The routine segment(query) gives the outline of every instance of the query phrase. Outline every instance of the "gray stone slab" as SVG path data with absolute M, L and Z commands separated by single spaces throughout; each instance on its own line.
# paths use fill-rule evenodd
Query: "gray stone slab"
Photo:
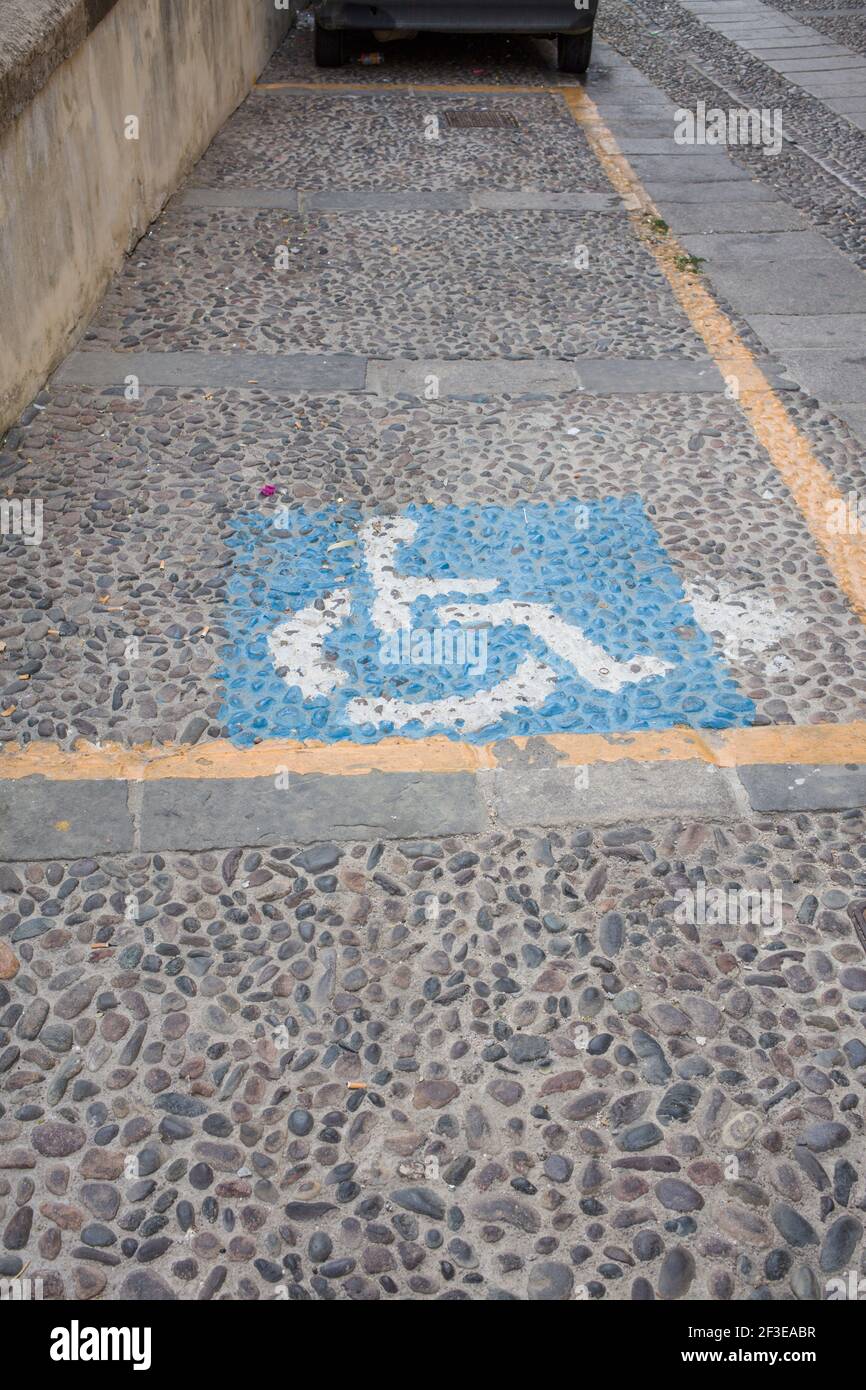
M 808 393 L 825 402 L 842 402 L 866 404 L 866 347 L 856 355 L 839 352 L 815 350 L 785 351 L 785 361 L 791 374 Z
M 860 405 L 848 403 L 834 405 L 833 412 L 847 424 L 853 435 L 866 446 L 866 404 Z
M 718 31 L 734 29 L 742 33 L 761 33 L 781 31 L 799 33 L 804 32 L 804 26 L 798 20 L 765 5 L 757 4 L 749 16 L 726 14 L 702 14 L 702 20 L 707 26 Z
M 675 182 L 681 180 L 684 184 L 701 182 L 708 183 L 750 182 L 748 174 L 737 167 L 725 152 L 711 148 L 707 153 L 696 154 L 692 151 L 682 155 L 635 155 L 629 159 L 641 179 L 651 191 L 655 184 Z
M 469 195 L 461 192 L 435 191 L 414 191 L 348 190 L 333 190 L 303 192 L 301 196 L 305 210 L 344 211 L 363 211 L 466 210 L 470 205 Z
M 660 119 L 646 120 L 633 120 L 625 113 L 603 113 L 606 124 L 615 138 L 621 150 L 627 141 L 648 140 L 661 140 L 670 141 L 678 123 L 673 114 L 664 116 Z
M 866 351 L 866 312 L 853 313 L 802 315 L 750 315 L 750 323 L 766 345 L 773 351 L 784 352 L 791 349 L 807 348 L 823 348 Z
M 212 388 L 258 386 L 288 393 L 304 391 L 363 390 L 365 381 L 366 359 L 348 354 L 313 355 L 307 354 L 272 354 L 228 351 L 216 353 L 193 351 L 124 353 L 96 349 L 72 352 L 53 378 L 59 383 L 97 386 L 122 385 L 128 374 L 136 375 L 143 386 L 207 387 Z
M 290 776 L 287 789 L 278 791 L 272 778 L 197 780 L 169 779 L 144 783 L 140 817 L 140 848 L 144 853 L 175 850 L 190 851 L 342 839 L 394 838 L 477 833 L 489 828 L 489 817 L 474 776 L 467 773 L 373 773 L 354 776 Z
M 709 358 L 695 360 L 657 359 L 582 359 L 577 365 L 582 391 L 595 394 L 639 394 L 643 393 L 716 392 L 724 390 L 724 381 L 717 367 Z
M 713 286 L 736 308 L 746 315 L 779 313 L 802 314 L 845 312 L 857 308 L 862 303 L 866 285 L 862 273 L 838 253 L 836 257 L 818 259 L 782 258 L 762 264 L 752 263 L 747 267 L 718 263 L 705 268 L 707 276 Z
M 387 397 L 403 393 L 412 396 L 423 397 L 430 375 L 438 378 L 438 392 L 441 397 L 461 398 L 502 393 L 531 393 L 558 394 L 581 389 L 577 362 L 556 359 L 494 360 L 479 361 L 467 359 L 435 360 L 398 359 L 370 360 L 367 374 L 367 389 Z
M 671 203 L 699 203 L 709 207 L 714 200 L 721 209 L 736 205 L 774 202 L 775 195 L 772 189 L 761 183 L 746 180 L 716 181 L 710 184 L 696 181 L 689 182 L 674 179 L 666 181 L 652 181 L 652 199 L 660 205 Z
M 797 82 L 800 87 L 814 95 L 835 97 L 850 96 L 859 96 L 866 93 L 866 70 L 860 73 L 831 75 L 810 77 L 808 81 L 804 80 Z
M 530 210 L 576 212 L 624 212 L 622 201 L 618 195 L 560 192 L 551 192 L 480 190 L 469 195 L 469 205 L 473 210 L 484 211 Z
M 818 56 L 843 56 L 850 51 L 840 46 L 823 44 L 817 42 L 805 40 L 792 41 L 781 48 L 777 45 L 770 46 L 766 48 L 754 48 L 750 50 L 752 56 L 766 63 L 770 58 L 781 59 L 791 56 L 803 55 L 807 57 L 811 54 Z
M 866 765 L 840 767 L 805 765 L 752 765 L 739 768 L 739 778 L 746 792 L 753 810 L 762 812 L 827 811 L 866 807 Z
M 751 52 L 757 46 L 771 47 L 793 41 L 801 36 L 796 28 L 785 26 L 764 27 L 731 26 L 712 26 L 717 33 L 735 42 L 741 47 Z
M 658 88 L 635 90 L 628 93 L 607 88 L 592 88 L 592 99 L 605 114 L 631 114 L 636 118 L 649 116 L 672 115 L 678 108 L 678 104 Z
M 723 232 L 776 232 L 791 230 L 808 229 L 805 221 L 795 208 L 783 202 L 761 202 L 728 204 L 716 197 L 709 201 L 674 203 L 664 202 L 665 218 L 680 237 Z
M 598 92 L 594 90 L 592 94 L 594 101 L 605 116 L 633 116 L 637 119 L 642 116 L 669 116 L 673 119 L 678 106 L 660 92 L 655 96 L 645 95 L 628 99 L 622 98 L 611 93 Z
M 650 137 L 628 134 L 617 137 L 617 142 L 622 152 L 627 155 L 670 155 L 681 159 L 695 157 L 709 158 L 718 153 L 717 149 L 708 145 L 700 145 L 696 146 L 677 144 L 673 137 L 674 123 L 672 122 L 666 135 Z
M 592 394 L 628 395 L 649 393 L 720 392 L 724 390 L 723 378 L 710 357 L 700 359 L 622 359 L 612 358 L 568 360 L 540 359 L 510 360 L 425 360 L 397 359 L 370 362 L 367 381 L 369 389 L 387 397 L 403 393 L 422 397 L 430 375 L 438 378 L 439 397 L 464 398 L 481 395 L 538 393 L 551 394 L 580 391 Z
M 593 96 L 596 89 L 602 92 L 618 92 L 624 94 L 628 92 L 629 96 L 653 90 L 653 84 L 638 70 L 625 62 L 615 63 L 604 57 L 596 63 L 593 74 Z
M 0 781 L 0 861 L 67 859 L 98 853 L 127 852 L 134 848 L 134 825 L 127 802 L 127 784 L 122 781 L 58 781 L 37 777 Z
M 769 62 L 768 66 L 784 74 L 793 74 L 828 71 L 866 70 L 866 60 L 853 55 L 830 55 L 828 56 L 801 58 L 789 58 Z
M 821 258 L 839 256 L 840 264 L 845 265 L 844 259 L 823 236 L 809 229 L 769 233 L 749 232 L 716 233 L 708 235 L 685 235 L 682 242 L 690 253 L 704 258 L 708 264 L 741 265 L 749 274 L 754 264 L 764 265 L 775 258 L 808 257 Z M 866 282 L 864 282 L 864 308 L 866 308 Z
M 731 772 L 696 761 L 648 764 L 625 762 L 592 764 L 587 770 L 567 767 L 513 769 L 501 768 L 482 774 L 497 824 L 514 828 L 579 824 L 614 824 L 620 821 L 639 821 L 646 818 L 687 816 L 708 820 L 723 820 L 737 816 L 737 790 Z
M 298 192 L 293 189 L 241 188 L 210 188 L 186 187 L 172 201 L 171 208 L 226 208 L 277 209 L 298 212 Z

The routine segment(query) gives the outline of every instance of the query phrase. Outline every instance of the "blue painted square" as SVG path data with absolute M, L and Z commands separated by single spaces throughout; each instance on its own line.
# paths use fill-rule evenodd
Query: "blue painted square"
M 313 513 L 295 510 L 278 514 L 279 532 L 271 516 L 248 514 L 237 517 L 229 544 L 235 554 L 228 589 L 230 642 L 221 674 L 225 689 L 224 721 L 234 742 L 248 746 L 256 737 L 371 742 L 396 734 L 415 738 L 436 734 L 477 742 L 528 734 L 630 731 L 684 725 L 716 729 L 752 723 L 755 706 L 741 694 L 708 636 L 698 625 L 638 496 L 599 501 L 519 506 L 409 507 L 398 519 L 381 517 L 374 526 L 409 528 L 412 540 L 397 544 L 376 589 L 370 513 L 348 505 Z M 313 680 L 341 682 L 324 693 L 305 693 L 268 644 L 276 629 L 296 633 L 295 615 L 303 612 L 315 626 L 323 612 L 340 615 L 320 646 Z M 421 581 L 432 577 L 448 594 L 420 594 L 410 605 L 412 641 L 395 642 L 373 620 L 395 577 Z M 446 609 L 500 605 L 500 615 L 512 604 L 531 605 L 532 625 L 502 620 L 486 627 L 486 662 L 481 664 L 479 635 L 474 650 L 460 648 L 460 634 L 479 632 L 479 618 L 447 619 Z M 630 663 L 651 660 L 666 667 L 661 673 L 626 678 L 619 690 L 596 688 Z M 590 646 L 581 666 L 561 644 L 577 634 Z M 534 671 L 531 700 L 515 693 L 527 671 Z M 471 707 L 476 727 L 464 728 L 454 710 Z M 467 595 L 461 580 L 487 581 L 484 592 Z M 487 710 L 490 689 L 510 692 L 508 698 Z M 556 631 L 560 651 L 550 648 L 550 633 Z M 414 717 L 414 704 L 427 711 L 423 719 Z

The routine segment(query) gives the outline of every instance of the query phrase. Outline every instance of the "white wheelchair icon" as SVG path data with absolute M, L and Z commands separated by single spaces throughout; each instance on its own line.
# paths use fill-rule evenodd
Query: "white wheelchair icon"
M 414 540 L 419 525 L 411 517 L 370 518 L 359 531 L 365 564 L 376 592 L 370 618 L 381 637 L 387 638 L 411 628 L 413 603 L 422 597 L 443 603 L 437 612 L 443 627 L 451 623 L 467 628 L 504 625 L 525 626 L 580 677 L 599 691 L 617 693 L 626 685 L 660 676 L 672 669 L 672 664 L 654 656 L 635 655 L 623 662 L 613 658 L 578 627 L 563 620 L 546 604 L 508 599 L 485 602 L 465 601 L 471 596 L 488 594 L 499 586 L 499 579 L 452 578 L 438 579 L 401 575 L 396 564 L 398 548 Z M 355 697 L 345 711 L 351 724 L 390 723 L 397 729 L 417 720 L 427 725 L 453 727 L 465 732 L 477 731 L 518 710 L 541 708 L 558 682 L 557 671 L 534 655 L 525 655 L 511 675 L 471 695 L 416 701 L 387 697 Z M 274 663 L 287 685 L 299 688 L 305 700 L 330 694 L 346 682 L 348 674 L 323 653 L 328 638 L 349 616 L 353 603 L 351 590 L 340 587 L 322 598 L 323 608 L 308 605 L 277 626 L 267 639 Z

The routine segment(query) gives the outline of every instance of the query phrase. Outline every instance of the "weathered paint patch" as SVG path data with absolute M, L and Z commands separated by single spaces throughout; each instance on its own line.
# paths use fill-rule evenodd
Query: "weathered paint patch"
M 438 734 L 478 742 L 538 733 L 606 733 L 687 725 L 715 730 L 752 723 L 754 705 L 740 694 L 709 639 L 697 623 L 638 496 L 596 502 L 518 507 L 412 507 L 397 516 L 375 516 L 350 506 L 312 513 L 297 510 L 269 516 L 243 515 L 235 521 L 228 621 L 232 642 L 226 654 L 224 718 L 233 741 L 247 746 L 257 737 L 372 743 L 395 734 L 417 738 Z
M 685 585 L 685 593 L 697 620 L 706 632 L 718 636 L 725 656 L 731 661 L 742 660 L 744 656 L 764 654 L 778 647 L 785 638 L 793 635 L 799 629 L 796 615 L 779 610 L 772 598 L 761 593 L 755 588 L 738 588 L 724 580 L 709 580 Z M 777 663 L 787 661 L 783 654 L 766 659 L 774 663 L 775 669 L 788 669 Z

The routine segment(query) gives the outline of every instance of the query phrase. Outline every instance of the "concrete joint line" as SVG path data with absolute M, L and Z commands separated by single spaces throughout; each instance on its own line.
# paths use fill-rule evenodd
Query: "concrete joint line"
M 127 806 L 132 826 L 132 846 L 134 851 L 139 851 L 141 847 L 141 815 L 143 799 L 144 783 L 141 779 L 130 780 L 126 783 L 127 793 Z

